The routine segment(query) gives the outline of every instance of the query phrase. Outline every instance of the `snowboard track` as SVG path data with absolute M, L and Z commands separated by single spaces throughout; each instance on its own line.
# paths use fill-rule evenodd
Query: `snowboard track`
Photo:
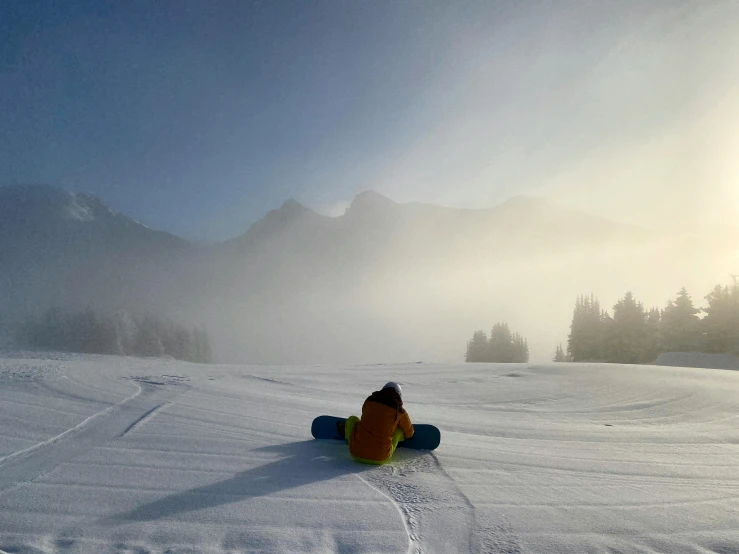
M 423 554 L 418 538 L 413 530 L 414 526 L 407 511 L 404 510 L 402 506 L 398 501 L 363 477 L 359 474 L 353 474 L 361 481 L 370 488 L 376 491 L 387 498 L 395 507 L 398 511 L 401 517 L 405 531 L 408 537 L 409 546 L 406 554 Z
M 38 450 L 43 449 L 61 440 L 70 439 L 77 433 L 93 423 L 94 420 L 105 416 L 114 410 L 132 401 L 142 393 L 142 389 L 139 385 L 135 393 L 116 404 L 100 411 L 88 417 L 75 426 L 47 440 L 0 458 L 0 468 L 18 458 L 27 456 Z
M 409 541 L 406 554 L 428 554 L 450 552 L 468 552 L 472 554 L 520 554 L 521 550 L 518 541 L 509 525 L 502 516 L 496 521 L 480 521 L 474 506 L 443 466 L 434 453 L 413 453 L 405 455 L 397 453 L 394 462 L 365 474 L 365 477 L 355 474 L 364 483 L 390 500 L 399 512 Z M 451 520 L 455 522 L 453 528 L 462 532 L 456 533 L 447 533 Z
M 25 483 L 31 482 L 48 473 L 63 463 L 78 457 L 88 450 L 121 438 L 137 429 L 155 416 L 161 408 L 170 404 L 170 400 L 184 391 L 183 387 L 170 387 L 139 382 L 135 393 L 121 401 L 88 417 L 75 426 L 49 439 L 0 459 L 0 495 Z

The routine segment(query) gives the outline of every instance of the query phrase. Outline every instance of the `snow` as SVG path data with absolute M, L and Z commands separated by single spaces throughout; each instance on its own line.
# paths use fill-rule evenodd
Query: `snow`
M 739 552 L 739 372 L 674 367 L 560 364 L 536 365 L 383 365 L 367 367 L 290 366 L 276 367 L 195 365 L 176 361 L 95 356 L 0 357 L 0 551 L 8 553 L 280 553 L 293 552 L 390 553 Z M 319 414 L 358 414 L 364 397 L 390 379 L 402 382 L 408 410 L 415 421 L 437 424 L 442 432 L 442 444 L 434 453 L 399 449 L 391 464 L 380 468 L 353 463 L 343 443 L 310 439 L 310 421 Z
M 67 214 L 69 218 L 77 221 L 84 222 L 94 221 L 94 217 L 89 207 L 81 203 L 78 197 L 75 196 L 67 208 Z
M 694 352 L 670 352 L 660 354 L 656 362 L 658 365 L 671 366 L 739 370 L 739 359 L 731 354 L 713 354 Z

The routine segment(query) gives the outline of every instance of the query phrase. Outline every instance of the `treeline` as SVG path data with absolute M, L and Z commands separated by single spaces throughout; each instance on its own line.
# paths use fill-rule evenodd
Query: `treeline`
M 707 305 L 698 309 L 684 287 L 674 300 L 669 300 L 663 309 L 655 307 L 648 310 L 629 292 L 613 306 L 613 315 L 602 309 L 598 300 L 592 295 L 579 297 L 575 305 L 566 355 L 560 344 L 554 357 L 554 361 L 601 361 L 619 363 L 649 363 L 654 361 L 661 352 L 739 353 L 739 294 L 736 289 L 717 285 L 705 298 Z
M 504 322 L 495 324 L 492 328 L 489 339 L 484 330 L 479 330 L 474 333 L 472 339 L 467 343 L 466 362 L 524 363 L 529 361 L 529 350 L 527 340 L 517 333 L 511 333 L 508 324 Z
M 66 312 L 57 308 L 48 310 L 42 315 L 28 320 L 17 333 L 16 340 L 22 346 L 33 349 L 71 352 L 156 357 L 170 356 L 176 359 L 208 364 L 212 359 L 212 350 L 207 332 L 200 328 L 191 329 L 169 320 L 151 316 L 136 318 L 122 311 L 111 315 L 98 313 L 90 309 L 77 312 Z

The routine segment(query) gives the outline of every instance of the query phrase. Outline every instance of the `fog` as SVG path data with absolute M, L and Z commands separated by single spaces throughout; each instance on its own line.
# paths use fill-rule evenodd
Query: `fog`
M 330 265 L 300 266 L 302 275 L 265 295 L 236 286 L 231 297 L 242 299 L 211 315 L 210 329 L 227 321 L 227 339 L 221 347 L 225 356 L 247 355 L 258 361 L 367 363 L 395 361 L 457 361 L 463 356 L 466 343 L 475 329 L 489 330 L 495 322 L 506 321 L 529 341 L 533 361 L 550 360 L 558 343 L 566 343 L 576 296 L 593 292 L 608 311 L 629 290 L 647 307 L 662 307 L 685 285 L 699 307 L 705 304 L 703 297 L 717 284 L 731 284 L 730 273 L 738 266 L 735 229 L 688 231 L 666 235 L 629 228 L 599 239 L 601 228 L 583 229 L 580 237 L 565 234 L 555 222 L 536 222 L 536 218 L 483 232 L 480 228 L 462 230 L 454 236 L 432 237 L 422 248 L 417 244 L 407 250 L 399 243 L 418 230 L 409 225 L 389 235 L 382 244 L 351 257 L 337 254 Z
M 371 191 L 358 196 L 343 216 L 324 217 L 292 201 L 271 212 L 236 240 L 211 246 L 196 246 L 138 225 L 92 199 L 49 188 L 3 188 L 5 201 L 3 278 L 4 318 L 8 327 L 50 307 L 86 308 L 163 316 L 182 323 L 207 327 L 218 361 L 266 363 L 371 363 L 460 360 L 473 331 L 504 321 L 528 339 L 533 362 L 550 359 L 558 343 L 566 343 L 575 300 L 579 294 L 595 294 L 607 310 L 629 290 L 647 307 L 662 307 L 685 285 L 699 307 L 712 286 L 731 283 L 731 275 L 739 265 L 736 228 L 722 226 L 659 230 L 614 222 L 541 199 L 517 197 L 489 210 L 462 210 L 415 203 L 401 204 Z M 85 207 L 85 219 L 69 207 Z
M 183 324 L 208 328 L 219 361 L 265 363 L 458 362 L 473 331 L 504 321 L 528 340 L 533 361 L 548 360 L 567 338 L 575 299 L 592 292 L 607 310 L 629 290 L 647 307 L 661 307 L 685 286 L 699 307 L 714 284 L 730 285 L 739 268 L 739 44 L 737 2 L 687 2 L 517 3 L 404 13 L 352 7 L 313 17 L 311 32 L 299 37 L 276 26 L 267 58 L 236 62 L 206 35 L 191 38 L 215 49 L 198 58 L 181 40 L 182 30 L 162 29 L 162 38 L 170 47 L 149 65 L 147 48 L 122 55 L 119 46 L 135 35 L 136 19 L 116 22 L 128 30 L 111 43 L 97 32 L 87 35 L 86 16 L 40 32 L 42 41 L 19 29 L 0 100 L 12 117 L 0 146 L 4 185 L 0 189 L 0 324 L 7 343 L 24 321 L 53 307 L 158 315 Z M 215 16 L 210 22 L 244 50 L 265 33 L 259 23 L 283 20 L 286 15 L 269 6 L 244 16 L 251 26 L 246 38 Z M 77 92 L 81 82 L 99 83 L 83 99 L 47 97 L 43 77 Z M 87 80 L 64 71 L 64 63 L 43 57 L 59 42 Z M 111 65 L 96 58 L 97 47 L 115 50 Z M 143 74 L 108 75 L 112 67 L 139 68 Z M 200 20 L 183 18 L 180 24 L 200 32 Z M 165 95 L 159 66 L 170 71 Z M 93 114 L 117 114 L 101 125 Z M 108 104 L 110 98 L 132 98 L 131 103 Z M 80 31 L 74 42 L 59 40 Z
M 670 227 L 677 232 L 686 225 L 734 222 L 739 214 L 739 165 L 735 153 L 739 147 L 739 40 L 735 30 L 739 9 L 735 2 L 654 2 L 650 3 L 604 2 L 595 7 L 574 2 L 547 9 L 542 5 L 521 5 L 520 18 L 489 28 L 485 23 L 456 36 L 423 96 L 428 128 L 417 138 L 387 156 L 371 186 L 400 201 L 422 200 L 458 207 L 491 206 L 519 193 L 544 196 L 568 206 L 622 222 L 651 227 Z

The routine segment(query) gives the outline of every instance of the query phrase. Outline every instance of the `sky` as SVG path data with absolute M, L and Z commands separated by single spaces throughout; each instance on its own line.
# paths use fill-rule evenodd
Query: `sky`
M 472 2 L 249 1 L 48 1 L 3 2 L 0 12 L 0 185 L 43 182 L 97 195 L 113 208 L 146 224 L 196 241 L 211 242 L 234 237 L 290 197 L 324 213 L 337 216 L 355 194 L 372 188 L 398 201 L 421 201 L 460 207 L 490 207 L 517 194 L 537 195 L 621 221 L 659 226 L 733 222 L 739 211 L 739 1 L 724 1 Z

